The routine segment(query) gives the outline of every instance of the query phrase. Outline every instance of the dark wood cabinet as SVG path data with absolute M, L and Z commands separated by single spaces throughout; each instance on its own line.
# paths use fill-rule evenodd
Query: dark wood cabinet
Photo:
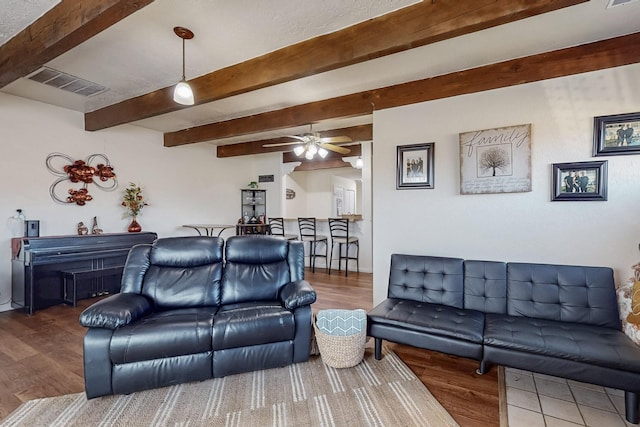
M 264 221 L 266 217 L 266 190 L 248 189 L 243 189 L 241 192 L 241 209 L 243 221 L 244 223 L 248 223 L 251 218 L 258 220 L 262 219 Z
M 24 237 L 12 240 L 12 307 L 23 310 L 30 314 L 40 309 L 77 299 L 83 299 L 103 294 L 120 292 L 121 274 L 112 274 L 114 267 L 124 266 L 129 251 L 134 245 L 152 243 L 157 237 L 156 233 L 148 232 L 76 236 Z M 69 286 L 65 287 L 64 272 L 85 271 L 99 271 L 103 269 L 111 274 L 103 276 L 98 273 L 85 276 L 92 276 L 76 282 L 75 299 L 68 295 Z

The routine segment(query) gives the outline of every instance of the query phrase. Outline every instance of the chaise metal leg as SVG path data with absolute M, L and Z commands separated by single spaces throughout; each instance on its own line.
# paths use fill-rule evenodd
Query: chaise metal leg
M 377 360 L 381 360 L 382 356 L 382 339 L 380 338 L 374 338 L 374 349 L 375 359 Z
M 634 424 L 638 424 L 640 420 L 638 411 L 639 407 L 639 403 L 638 394 L 634 392 L 625 391 L 625 417 L 628 422 Z

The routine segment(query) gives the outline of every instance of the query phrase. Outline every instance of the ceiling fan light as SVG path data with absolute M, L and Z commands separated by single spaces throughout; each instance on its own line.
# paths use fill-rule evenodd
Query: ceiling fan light
M 312 153 L 308 150 L 307 149 L 305 156 L 306 159 L 308 160 L 312 160 L 314 158 L 314 154 Z
M 318 151 L 318 148 L 316 144 L 309 144 L 308 148 L 307 149 L 308 152 L 311 153 L 312 158 Z
M 324 159 L 327 156 L 328 152 L 327 150 L 321 147 L 318 149 L 318 153 L 320 157 Z
M 364 168 L 363 167 L 363 161 L 361 157 L 358 157 L 355 164 L 355 168 L 360 169 Z
M 296 155 L 296 156 L 300 157 L 304 152 L 305 150 L 303 146 L 301 145 L 297 146 L 293 150 Z
M 173 100 L 177 103 L 184 105 L 194 105 L 194 97 L 193 92 L 189 84 L 185 81 L 180 81 L 175 87 L 174 91 Z

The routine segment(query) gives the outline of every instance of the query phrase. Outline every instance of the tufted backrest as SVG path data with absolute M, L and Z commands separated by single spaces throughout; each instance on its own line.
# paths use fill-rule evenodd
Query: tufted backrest
M 503 314 L 507 312 L 506 263 L 502 262 L 486 261 L 464 260 L 464 308 L 476 310 L 488 313 L 494 313 Z
M 613 273 L 610 268 L 521 263 L 508 263 L 507 268 L 507 310 L 509 315 L 540 318 L 597 325 L 620 329 L 620 325 Z
M 276 300 L 281 287 L 292 281 L 304 279 L 304 250 L 302 241 L 288 241 L 280 238 L 268 236 L 233 236 L 228 239 L 225 251 L 226 263 L 222 283 L 222 304 L 230 304 L 248 301 L 271 300 Z
M 463 309 L 463 259 L 454 258 L 392 254 L 391 259 L 391 266 L 389 278 L 388 297 L 447 305 Z
M 121 292 L 135 292 L 146 296 L 153 301 L 156 309 L 165 309 L 208 306 L 218 305 L 220 300 L 220 284 L 223 266 L 223 240 L 216 237 L 178 237 L 157 239 L 152 245 L 137 245 L 130 252 L 124 269 Z

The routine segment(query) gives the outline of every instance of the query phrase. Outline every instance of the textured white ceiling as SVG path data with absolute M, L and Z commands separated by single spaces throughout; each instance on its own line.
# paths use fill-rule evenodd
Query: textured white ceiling
M 35 83 L 23 78 L 5 87 L 1 91 L 83 112 L 89 111 L 135 96 L 175 84 L 181 76 L 181 41 L 171 29 L 179 24 L 194 30 L 195 38 L 186 42 L 186 74 L 188 79 L 252 58 L 300 41 L 337 30 L 411 4 L 414 0 L 266 0 L 156 0 L 151 4 L 46 65 L 109 87 L 109 91 L 92 98 L 85 98 Z M 640 31 L 640 1 L 606 10 L 608 0 L 592 0 L 586 3 L 336 70 L 140 121 L 135 124 L 163 131 L 169 131 L 227 119 L 442 74 L 454 71 Z M 21 14 L 25 3 L 51 4 L 56 2 L 0 1 L 0 23 Z M 321 124 L 317 128 L 368 122 L 371 116 Z M 215 142 L 222 143 L 248 139 L 244 137 Z M 291 129 L 286 134 L 299 133 L 306 129 Z M 279 132 L 271 132 L 260 137 L 275 136 Z
M 33 22 L 47 11 L 61 1 L 59 0 L 0 0 L 0 46 L 8 40 Z
M 195 32 L 195 38 L 186 42 L 186 78 L 190 79 L 252 58 L 304 40 L 334 31 L 417 2 L 413 0 L 279 0 L 260 1 L 252 0 L 217 1 L 205 0 L 157 0 L 87 41 L 50 62 L 48 66 L 108 87 L 110 90 L 96 97 L 77 99 L 76 95 L 63 96 L 55 90 L 59 105 L 86 112 L 135 96 L 174 84 L 181 76 L 182 41 L 172 32 L 175 26 L 185 26 Z M 23 81 L 34 88 L 23 88 L 28 92 L 42 89 Z M 17 9 L 20 2 L 13 2 L 12 8 Z M 3 14 L 11 15 L 11 10 L 3 9 Z M 38 96 L 47 96 L 43 90 Z

